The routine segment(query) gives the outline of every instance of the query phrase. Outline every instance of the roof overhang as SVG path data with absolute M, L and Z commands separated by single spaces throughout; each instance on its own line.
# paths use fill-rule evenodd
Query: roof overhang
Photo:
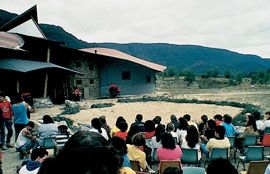
M 167 67 L 162 65 L 151 62 L 144 60 L 138 58 L 127 54 L 123 52 L 117 50 L 106 48 L 86 48 L 84 49 L 79 49 L 82 51 L 99 55 L 108 56 L 106 57 L 111 57 L 123 60 L 129 61 L 134 63 L 139 64 L 146 67 L 159 72 L 163 72 Z
M 6 32 L 0 32 L 0 47 L 3 48 L 11 49 L 16 50 L 24 50 L 22 49 L 20 48 L 24 45 L 24 41 L 23 39 L 20 35 Z
M 83 75 L 83 73 L 70 69 L 64 67 L 51 63 L 43 62 L 39 61 L 35 61 L 18 59 L 13 59 L 9 58 L 11 59 L 0 59 L 0 70 L 5 70 L 17 72 L 22 73 L 26 73 L 39 70 L 51 70 L 55 69 L 56 70 L 60 70 L 65 71 L 69 73 Z

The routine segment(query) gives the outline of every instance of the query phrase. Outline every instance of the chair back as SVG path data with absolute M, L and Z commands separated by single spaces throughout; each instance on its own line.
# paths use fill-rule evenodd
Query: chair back
M 262 146 L 269 147 L 270 147 L 270 134 L 267 133 L 263 135 L 262 144 Z
M 255 135 L 249 135 L 245 137 L 243 145 L 245 147 L 256 145 L 257 141 L 257 136 Z
M 197 164 L 199 163 L 198 156 L 198 150 L 196 149 L 187 149 L 183 148 L 182 150 L 182 154 L 183 154 L 181 158 L 181 163 L 184 164 Z
M 139 161 L 130 160 L 131 168 L 135 171 L 141 171 L 140 168 L 140 166 Z
M 233 136 L 229 137 L 226 137 L 229 139 L 231 147 L 233 148 L 235 145 L 235 137 Z
M 269 163 L 269 161 L 251 161 L 249 164 L 248 171 L 247 169 L 247 174 L 264 174 L 265 171 Z
M 159 166 L 159 174 L 163 174 L 165 169 L 169 167 L 176 167 L 180 169 L 181 169 L 181 164 L 180 160 L 161 160 Z
M 46 149 L 53 149 L 57 147 L 57 144 L 55 140 L 53 139 L 55 138 L 49 137 L 44 137 L 43 142 L 43 143 L 42 147 Z
M 228 148 L 212 148 L 212 149 L 209 156 L 209 161 L 214 160 L 220 158 L 224 159 L 228 159 Z
M 205 174 L 206 173 L 204 168 L 200 167 L 183 167 L 182 170 L 183 170 L 183 174 Z
M 266 127 L 264 131 L 264 134 L 267 134 L 265 133 L 270 134 L 270 127 Z
M 262 146 L 249 146 L 247 149 L 246 155 L 245 158 L 246 156 L 245 160 L 248 161 L 259 161 L 264 160 L 264 147 Z

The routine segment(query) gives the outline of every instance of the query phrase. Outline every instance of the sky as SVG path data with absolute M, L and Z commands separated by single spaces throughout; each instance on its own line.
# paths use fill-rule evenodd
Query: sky
M 0 9 L 15 13 L 20 14 L 36 4 L 38 9 L 38 13 L 39 23 L 45 23 L 60 26 L 78 38 L 88 42 L 105 42 L 128 43 L 138 42 L 145 43 L 164 43 L 198 45 L 227 49 L 245 54 L 255 54 L 264 58 L 270 58 L 270 0 L 0 0 Z

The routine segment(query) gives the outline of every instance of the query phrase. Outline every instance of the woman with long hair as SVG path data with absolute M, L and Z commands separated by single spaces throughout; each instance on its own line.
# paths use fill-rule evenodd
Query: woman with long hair
M 178 137 L 178 139 L 180 143 L 180 145 L 184 142 L 182 141 L 186 141 L 185 138 L 187 134 L 187 130 L 189 125 L 188 124 L 186 120 L 187 119 L 185 119 L 182 117 L 181 116 L 178 120 L 179 122 L 179 126 L 176 132 Z
M 181 148 L 190 149 L 197 149 L 198 153 L 198 158 L 200 161 L 201 155 L 199 140 L 199 134 L 195 126 L 191 125 L 187 131 L 187 134 L 185 138 L 187 140 L 183 142 Z

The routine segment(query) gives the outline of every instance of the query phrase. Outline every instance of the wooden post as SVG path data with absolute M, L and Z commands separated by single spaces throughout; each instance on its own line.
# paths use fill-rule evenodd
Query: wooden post
M 17 79 L 16 86 L 17 93 L 19 94 L 20 90 L 19 79 Z
M 44 90 L 43 97 L 46 98 L 47 96 L 48 81 L 48 74 L 46 71 L 45 75 Z M 48 47 L 47 52 L 47 60 L 46 60 L 48 64 L 50 61 L 50 47 Z

